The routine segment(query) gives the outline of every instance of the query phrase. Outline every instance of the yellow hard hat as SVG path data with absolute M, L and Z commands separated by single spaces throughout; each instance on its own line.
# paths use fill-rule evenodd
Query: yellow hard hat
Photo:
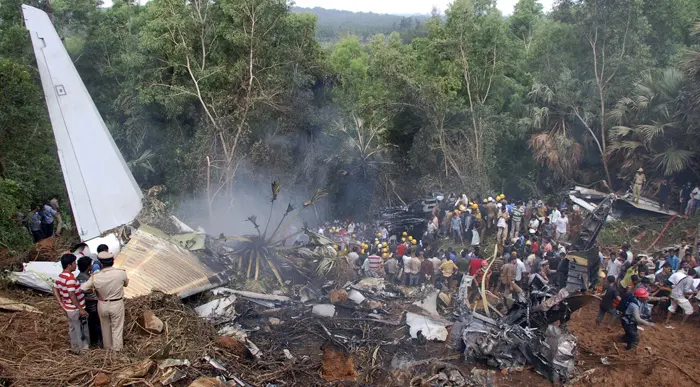
M 386 253 L 390 252 L 389 251 L 389 250 L 386 246 L 384 249 L 383 247 L 383 252 Z
M 376 246 L 381 246 L 381 242 L 376 242 Z
M 460 211 L 466 211 L 466 207 L 464 205 L 460 205 L 459 208 Z
M 365 254 L 365 250 L 363 249 L 361 249 L 360 252 L 360 254 Z
M 382 233 L 380 231 L 378 234 L 377 232 L 377 237 L 382 237 Z
M 385 254 L 384 252 L 382 256 L 384 259 L 388 259 L 389 258 L 389 254 L 385 252 Z
M 408 234 L 405 230 L 402 234 L 403 236 L 407 236 Z
M 417 240 L 413 239 L 412 241 L 411 239 L 411 243 L 414 245 L 418 244 L 417 243 Z
M 401 241 L 402 239 L 402 242 L 404 242 L 408 239 L 406 237 L 402 237 Z
M 388 245 L 388 243 L 387 242 L 383 242 L 382 245 L 383 247 L 387 247 Z
M 499 195 L 501 196 L 502 200 L 503 199 L 507 196 L 503 193 Z
M 352 238 L 356 238 L 356 234 L 352 234 Z
M 484 199 L 483 202 L 484 203 L 488 203 L 488 199 Z
M 472 209 L 478 209 L 478 205 L 475 203 L 472 204 Z

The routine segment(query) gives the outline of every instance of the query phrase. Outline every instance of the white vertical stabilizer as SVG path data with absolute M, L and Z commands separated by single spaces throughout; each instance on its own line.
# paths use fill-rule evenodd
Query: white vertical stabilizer
M 34 7 L 22 5 L 26 27 L 30 33 L 57 147 L 58 153 L 76 224 L 82 240 L 90 240 L 109 230 L 132 221 L 142 208 L 142 194 L 73 64 L 61 40 L 46 13 Z

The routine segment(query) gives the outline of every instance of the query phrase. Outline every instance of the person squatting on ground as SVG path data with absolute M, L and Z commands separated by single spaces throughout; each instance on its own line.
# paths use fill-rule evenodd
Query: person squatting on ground
M 90 291 L 95 291 L 98 301 L 97 308 L 100 319 L 102 334 L 103 345 L 105 349 L 111 349 L 117 351 L 121 350 L 123 346 L 124 302 L 124 287 L 128 286 L 128 279 L 125 271 L 113 267 L 114 261 L 114 257 L 112 253 L 106 252 L 102 252 L 97 255 L 103 269 L 92 275 L 88 281 L 80 286 L 80 290 L 87 292 Z

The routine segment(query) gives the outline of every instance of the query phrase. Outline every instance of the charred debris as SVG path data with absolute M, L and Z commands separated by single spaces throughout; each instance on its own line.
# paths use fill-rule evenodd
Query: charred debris
M 207 375 L 229 386 L 280 386 L 297 379 L 292 385 L 314 385 L 342 381 L 370 385 L 435 386 L 485 386 L 494 384 L 495 368 L 505 374 L 531 368 L 555 383 L 562 384 L 574 377 L 577 353 L 576 338 L 566 331 L 566 323 L 574 312 L 595 298 L 584 293 L 596 279 L 599 261 L 594 242 L 612 207 L 614 196 L 607 196 L 585 220 L 581 232 L 570 248 L 573 258 L 566 287 L 561 289 L 536 284 L 509 300 L 510 308 L 480 286 L 483 301 L 471 306 L 468 301 L 471 279 L 467 276 L 457 292 L 437 289 L 427 283 L 419 287 L 402 287 L 382 278 L 361 278 L 339 251 L 338 241 L 307 229 L 289 233 L 290 226 L 301 211 L 323 197 L 323 192 L 318 192 L 297 210 L 291 203 L 286 207 L 281 221 L 276 226 L 249 216 L 254 233 L 239 237 L 209 236 L 202 230 L 192 230 L 174 217 L 159 218 L 180 232 L 168 234 L 143 223 L 122 233 L 125 243 L 116 259 L 116 266 L 126 269 L 132 281 L 125 296 L 135 301 L 156 293 L 175 295 L 192 308 L 190 313 L 211 326 L 217 338 L 212 351 L 201 357 L 188 360 L 188 367 L 178 367 L 177 380 L 187 380 L 186 375 Z M 390 225 L 392 232 L 420 229 L 421 213 L 428 212 L 428 202 L 408 209 L 385 211 L 378 224 Z M 33 272 L 30 265 L 15 276 L 20 284 L 44 291 L 51 279 Z M 279 184 L 272 183 L 271 214 L 279 192 Z M 207 372 L 187 370 L 193 362 L 204 364 Z M 288 245 L 287 241 L 303 234 L 303 243 Z

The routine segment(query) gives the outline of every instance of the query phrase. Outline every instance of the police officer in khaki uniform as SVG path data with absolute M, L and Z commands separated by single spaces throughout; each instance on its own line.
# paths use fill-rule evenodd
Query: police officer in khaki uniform
M 637 171 L 634 177 L 633 184 L 633 197 L 635 203 L 639 203 L 641 192 L 643 186 L 646 182 L 646 177 L 643 168 L 640 167 Z
M 98 254 L 98 258 L 104 269 L 92 275 L 90 279 L 81 286 L 81 290 L 88 291 L 95 290 L 98 300 L 98 311 L 103 339 L 103 345 L 105 349 L 111 349 L 117 351 L 121 350 L 123 346 L 123 333 L 124 317 L 125 313 L 123 300 L 124 292 L 123 288 L 128 285 L 128 279 L 125 271 L 113 267 L 114 261 L 114 257 L 112 253 L 105 251 Z

